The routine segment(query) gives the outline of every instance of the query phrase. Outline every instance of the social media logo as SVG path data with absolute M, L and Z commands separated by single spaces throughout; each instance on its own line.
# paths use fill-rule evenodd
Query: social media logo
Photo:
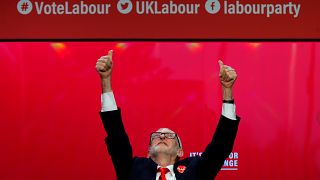
M 205 3 L 205 8 L 207 12 L 211 14 L 215 14 L 220 10 L 221 6 L 219 1 L 217 0 L 207 0 L 206 5 Z
M 127 14 L 131 12 L 133 6 L 131 1 L 129 0 L 119 0 L 117 4 L 117 8 L 119 12 L 123 14 Z
M 29 14 L 32 10 L 32 3 L 28 0 L 20 0 L 17 4 L 17 9 L 19 13 L 24 15 Z

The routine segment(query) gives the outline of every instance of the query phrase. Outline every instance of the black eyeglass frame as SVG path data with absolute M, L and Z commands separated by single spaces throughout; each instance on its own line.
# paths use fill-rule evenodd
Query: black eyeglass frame
M 157 137 L 158 139 L 163 134 L 165 138 L 171 139 L 175 139 L 176 137 L 178 144 L 181 149 L 182 147 L 180 140 L 180 139 L 177 133 L 170 133 L 156 132 L 152 132 L 150 135 L 150 146 L 152 142 L 154 139 L 155 139 L 157 138 L 153 138 L 152 139 L 152 135 L 156 133 L 159 134 L 160 134 L 159 137 Z M 174 134 L 174 137 L 173 138 L 167 137 L 167 134 Z

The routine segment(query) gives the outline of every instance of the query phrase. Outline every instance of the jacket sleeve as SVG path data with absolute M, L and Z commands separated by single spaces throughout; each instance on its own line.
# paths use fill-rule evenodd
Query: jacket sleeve
M 224 161 L 229 155 L 231 153 L 236 136 L 240 119 L 237 115 L 237 120 L 231 120 L 221 115 L 220 119 L 213 137 L 211 141 L 208 145 L 205 150 L 202 154 L 200 159 L 198 172 L 201 179 L 214 179 L 214 178 L 220 170 L 224 163 Z
M 100 112 L 100 116 L 102 120 L 103 124 L 104 127 L 108 135 L 105 139 L 105 142 L 107 146 L 109 154 L 111 157 L 116 173 L 117 179 L 128 179 L 129 172 L 131 171 L 133 158 L 132 155 L 132 148 L 125 130 L 121 117 L 121 113 L 120 109 L 117 110 L 104 112 Z

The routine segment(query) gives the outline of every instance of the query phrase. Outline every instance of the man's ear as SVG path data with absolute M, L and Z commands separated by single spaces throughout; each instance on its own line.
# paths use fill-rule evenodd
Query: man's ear
M 177 152 L 177 155 L 180 159 L 183 155 L 184 154 L 183 149 L 179 149 Z
M 149 144 L 148 151 L 147 158 L 150 158 L 151 154 L 150 156 L 150 146 Z

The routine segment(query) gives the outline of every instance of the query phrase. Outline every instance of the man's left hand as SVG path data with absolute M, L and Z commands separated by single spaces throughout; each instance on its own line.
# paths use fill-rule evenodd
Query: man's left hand
M 237 78 L 237 75 L 235 70 L 231 67 L 223 64 L 223 63 L 220 59 L 219 62 L 218 62 L 220 66 L 220 75 L 219 73 L 220 81 L 221 83 L 224 88 L 232 88 L 232 87 L 234 83 Z

